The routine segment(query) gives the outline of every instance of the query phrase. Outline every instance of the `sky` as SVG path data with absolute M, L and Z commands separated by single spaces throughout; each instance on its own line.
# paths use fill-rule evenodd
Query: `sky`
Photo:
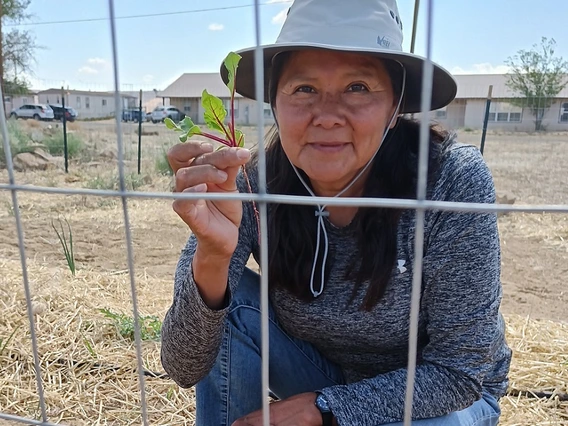
M 184 72 L 217 72 L 227 52 L 254 46 L 256 38 L 253 0 L 189 0 L 172 2 L 159 0 L 115 0 L 115 17 L 128 19 L 116 19 L 120 90 L 163 90 Z M 568 37 L 566 32 L 568 3 L 564 0 L 433 0 L 432 59 L 455 74 L 482 73 L 503 73 L 507 71 L 504 61 L 521 49 L 529 49 L 543 37 L 554 38 L 557 43 L 557 54 L 568 59 Z M 37 50 L 31 73 L 26 76 L 35 90 L 62 86 L 85 90 L 112 90 L 114 86 L 108 0 L 32 0 L 28 10 L 32 17 L 22 26 L 15 26 L 32 32 L 41 48 Z M 261 43 L 268 44 L 276 40 L 291 1 L 260 0 L 260 29 Z M 404 24 L 404 50 L 409 52 L 415 0 L 398 0 L 399 12 Z M 427 0 L 421 0 L 417 35 L 416 54 L 425 55 Z M 81 22 L 60 22 L 90 20 Z

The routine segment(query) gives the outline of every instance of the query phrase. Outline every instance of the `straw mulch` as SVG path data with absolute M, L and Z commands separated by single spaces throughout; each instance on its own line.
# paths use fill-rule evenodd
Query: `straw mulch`
M 102 308 L 108 308 L 116 312 L 131 313 L 128 273 L 103 273 L 81 269 L 74 278 L 69 272 L 57 267 L 49 267 L 31 260 L 28 267 L 31 282 L 46 400 L 50 422 L 72 425 L 140 425 L 140 396 L 134 346 L 132 342 L 119 336 L 114 326 L 98 311 Z M 19 260 L 0 260 L 0 371 L 0 412 L 39 419 L 39 408 Z M 568 394 L 568 325 L 544 321 L 535 321 L 516 316 L 508 316 L 508 340 L 515 353 L 511 370 L 511 389 Z M 147 376 L 145 384 L 150 424 L 163 425 L 193 424 L 194 400 L 193 390 L 181 390 L 169 379 Z M 549 398 L 530 398 L 520 394 L 502 399 L 502 425 L 568 425 L 568 401 L 563 402 L 556 396 Z M 171 297 L 171 282 L 141 274 L 136 277 L 142 314 L 163 317 Z M 160 372 L 159 343 L 148 341 L 143 344 L 145 369 L 152 372 Z M 4 349 L 7 337 L 15 331 L 14 337 Z

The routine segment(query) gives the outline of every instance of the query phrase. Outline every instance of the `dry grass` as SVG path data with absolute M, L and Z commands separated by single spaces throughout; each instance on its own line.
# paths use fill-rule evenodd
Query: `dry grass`
M 92 270 L 80 270 L 75 278 L 65 269 L 45 265 L 31 260 L 28 265 L 33 295 L 33 310 L 36 323 L 48 411 L 52 421 L 75 425 L 140 424 L 140 398 L 135 363 L 135 350 L 132 342 L 120 337 L 114 327 L 99 311 L 103 306 L 117 312 L 131 313 L 128 276 L 125 271 L 102 273 Z M 38 418 L 38 402 L 19 261 L 13 260 L 0 262 L 3 273 L 0 282 L 0 308 L 3 314 L 0 320 L 0 338 L 5 340 L 15 330 L 14 338 L 0 354 L 0 411 Z M 514 315 L 507 315 L 508 340 L 514 352 L 511 374 L 511 389 L 568 393 L 568 325 L 545 321 L 536 321 Z M 193 391 L 180 389 L 167 378 L 146 377 L 146 386 L 148 412 L 152 424 L 192 424 L 194 409 Z M 523 396 L 508 396 L 500 402 L 503 410 L 502 425 L 568 425 L 568 402 L 560 402 L 556 399 L 536 399 Z M 150 276 L 144 273 L 136 276 L 142 313 L 163 315 L 169 303 L 171 286 L 170 280 Z M 144 366 L 149 372 L 161 372 L 158 342 L 143 342 Z M 164 292 L 156 292 L 156 288 L 163 288 Z

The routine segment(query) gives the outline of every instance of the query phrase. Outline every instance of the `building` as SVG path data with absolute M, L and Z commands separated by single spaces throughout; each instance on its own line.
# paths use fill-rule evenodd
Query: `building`
M 507 87 L 508 76 L 501 74 L 492 75 L 456 75 L 455 78 L 458 84 L 457 98 L 448 106 L 432 113 L 432 118 L 447 128 L 461 128 L 482 129 L 484 120 L 489 86 L 493 85 L 492 98 L 489 114 L 488 130 L 531 132 L 535 130 L 535 117 L 529 108 L 522 108 L 515 105 L 510 101 L 519 97 Z M 565 87 L 556 97 L 550 108 L 543 114 L 542 126 L 547 131 L 568 131 L 568 87 Z
M 89 119 L 111 117 L 115 115 L 115 107 L 114 92 L 101 92 L 73 90 L 65 90 L 65 105 L 74 109 L 78 112 L 78 119 Z M 38 103 L 47 104 L 62 104 L 62 89 L 49 89 L 37 92 Z M 121 94 L 121 104 L 122 108 L 137 108 L 137 96 L 133 96 L 128 94 Z
M 204 88 L 211 94 L 223 100 L 226 110 L 230 112 L 230 100 L 229 91 L 218 73 L 186 73 L 182 75 L 163 91 L 158 95 L 163 98 L 166 105 L 169 104 L 176 107 L 192 119 L 195 123 L 203 124 L 203 108 L 201 104 L 201 98 Z M 235 123 L 238 125 L 256 125 L 258 116 L 258 105 L 256 101 L 241 96 L 236 94 L 234 102 L 234 109 Z M 265 120 L 265 124 L 270 124 L 274 123 L 271 107 L 267 104 L 263 104 L 263 112 Z
M 493 86 L 492 100 L 489 117 L 488 128 L 492 130 L 531 132 L 535 130 L 535 119 L 530 109 L 515 106 L 510 101 L 516 97 L 506 85 L 507 75 L 456 75 L 458 90 L 456 99 L 446 107 L 431 113 L 431 118 L 447 128 L 456 129 L 462 128 L 481 129 L 483 125 L 489 86 Z M 185 73 L 158 95 L 163 98 L 165 103 L 175 106 L 197 123 L 203 124 L 203 109 L 200 102 L 203 89 L 223 100 L 228 111 L 230 110 L 228 91 L 218 73 Z M 560 92 L 550 108 L 545 113 L 542 124 L 546 131 L 568 131 L 568 87 Z M 258 115 L 257 102 L 243 97 L 237 94 L 235 100 L 235 122 L 240 125 L 256 125 Z M 265 123 L 270 125 L 274 122 L 269 104 L 263 104 Z
M 38 98 L 37 92 L 31 92 L 25 95 L 8 95 L 4 96 L 4 105 L 6 116 L 9 116 L 12 110 L 20 107 L 25 104 L 35 104 L 39 103 Z

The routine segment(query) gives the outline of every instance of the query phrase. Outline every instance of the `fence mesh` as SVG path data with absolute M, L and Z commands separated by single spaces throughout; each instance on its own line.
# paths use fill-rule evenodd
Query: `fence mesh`
M 0 103 L 0 124 L 3 141 L 2 161 L 6 165 L 8 181 L 0 185 L 0 190 L 10 193 L 9 213 L 14 219 L 31 345 L 37 404 L 26 408 L 29 416 L 0 413 L 0 419 L 36 425 L 49 425 L 69 421 L 64 412 L 51 412 L 46 400 L 54 397 L 61 385 L 49 372 L 61 359 L 49 361 L 48 353 L 39 353 L 38 333 L 62 332 L 50 328 L 38 314 L 43 308 L 34 298 L 40 274 L 35 266 L 31 277 L 26 250 L 26 223 L 30 223 L 32 196 L 41 196 L 46 209 L 58 211 L 48 197 L 57 197 L 74 210 L 108 209 L 108 214 L 99 225 L 113 228 L 117 251 L 126 247 L 121 273 L 103 278 L 120 287 L 128 302 L 119 307 L 131 311 L 133 320 L 129 323 L 126 315 L 108 308 L 105 314 L 131 336 L 133 346 L 126 345 L 116 350 L 131 353 L 124 360 L 137 374 L 138 400 L 127 400 L 127 405 L 145 425 L 164 420 L 155 414 L 165 404 L 163 399 L 185 398 L 170 385 L 148 395 L 147 381 L 159 378 L 161 373 L 152 371 L 160 362 L 150 357 L 147 338 L 151 334 L 153 317 L 140 313 L 138 293 L 155 285 L 145 275 L 135 270 L 136 258 L 145 249 L 139 236 L 151 226 L 164 227 L 172 225 L 167 220 L 151 217 L 146 225 L 141 226 L 140 212 L 155 202 L 161 208 L 175 198 L 233 199 L 255 201 L 259 207 L 261 231 L 261 270 L 268 270 L 267 235 L 267 206 L 272 203 L 403 208 L 416 210 L 415 258 L 411 305 L 407 388 L 405 406 L 405 425 L 409 425 L 413 395 L 417 348 L 417 334 L 424 235 L 424 213 L 429 209 L 463 212 L 534 213 L 568 213 L 564 196 L 549 188 L 565 183 L 565 176 L 549 176 L 548 187 L 533 203 L 523 205 L 504 203 L 492 205 L 428 201 L 426 195 L 428 129 L 431 117 L 447 127 L 462 128 L 465 138 L 480 139 L 480 131 L 467 128 L 466 104 L 460 102 L 430 114 L 422 114 L 420 144 L 418 194 L 416 200 L 357 198 L 305 197 L 268 194 L 266 188 L 266 165 L 263 144 L 268 116 L 261 101 L 257 106 L 256 125 L 247 129 L 253 140 L 255 133 L 259 156 L 259 192 L 255 194 L 173 194 L 167 190 L 170 172 L 165 154 L 172 141 L 161 123 L 146 122 L 146 111 L 137 119 L 144 121 L 143 126 L 135 120 L 124 121 L 123 110 L 137 108 L 139 99 L 135 96 L 125 98 L 119 81 L 117 43 L 113 0 L 109 0 L 110 31 L 113 49 L 113 72 L 115 89 L 109 101 L 114 103 L 113 118 L 101 116 L 92 121 L 66 123 L 68 138 L 64 141 L 63 124 L 7 120 L 15 104 L 16 94 L 0 94 L 9 98 L 10 104 Z M 69 174 L 65 177 L 67 185 L 61 185 L 61 165 L 47 176 L 25 175 L 17 183 L 15 169 L 20 166 L 11 159 L 40 143 L 56 156 L 62 155 L 65 142 L 69 157 Z M 513 103 L 496 100 L 488 111 L 489 129 L 505 133 L 516 128 L 527 111 Z M 264 424 L 268 425 L 268 274 L 261 274 L 262 328 L 262 376 Z M 424 3 L 427 11 L 426 58 L 423 75 L 422 111 L 430 104 L 433 70 L 431 59 L 432 4 L 432 0 Z M 255 0 L 257 99 L 262 99 L 263 64 L 260 31 L 260 3 Z M 102 368 L 102 363 L 94 349 L 95 340 L 85 337 L 97 324 L 82 324 L 79 333 L 84 345 L 78 353 L 91 360 L 90 367 Z M 551 125 L 545 120 L 551 105 L 543 101 L 545 107 L 534 110 L 536 126 Z M 568 103 L 560 101 L 558 123 L 568 122 Z M 97 219 L 81 213 L 82 221 L 91 221 L 96 229 Z M 477 123 L 482 123 L 485 110 L 476 110 Z M 112 406 L 122 392 L 117 388 L 117 396 L 105 400 Z M 175 413 L 172 422 L 184 418 L 183 413 Z M 78 174 L 82 174 L 81 185 L 73 185 Z M 14 383 L 14 396 L 24 383 Z M 95 298 L 95 293 L 85 291 L 85 298 Z M 143 310 L 148 311 L 152 304 L 145 300 Z M 60 103 L 59 94 L 53 93 L 53 102 Z M 52 279 L 61 279 L 60 273 L 52 273 Z M 184 232 L 177 223 L 173 232 Z M 480 85 L 477 91 L 486 91 L 486 85 Z M 69 326 L 76 316 L 65 320 Z M 100 411 L 109 409 L 101 404 Z M 5 347 L 0 343 L 0 355 Z M 554 122 L 553 112 L 548 121 Z M 131 214 L 133 204 L 137 211 Z M 97 244 L 94 238 L 88 244 Z M 117 165 L 115 170 L 107 164 Z

